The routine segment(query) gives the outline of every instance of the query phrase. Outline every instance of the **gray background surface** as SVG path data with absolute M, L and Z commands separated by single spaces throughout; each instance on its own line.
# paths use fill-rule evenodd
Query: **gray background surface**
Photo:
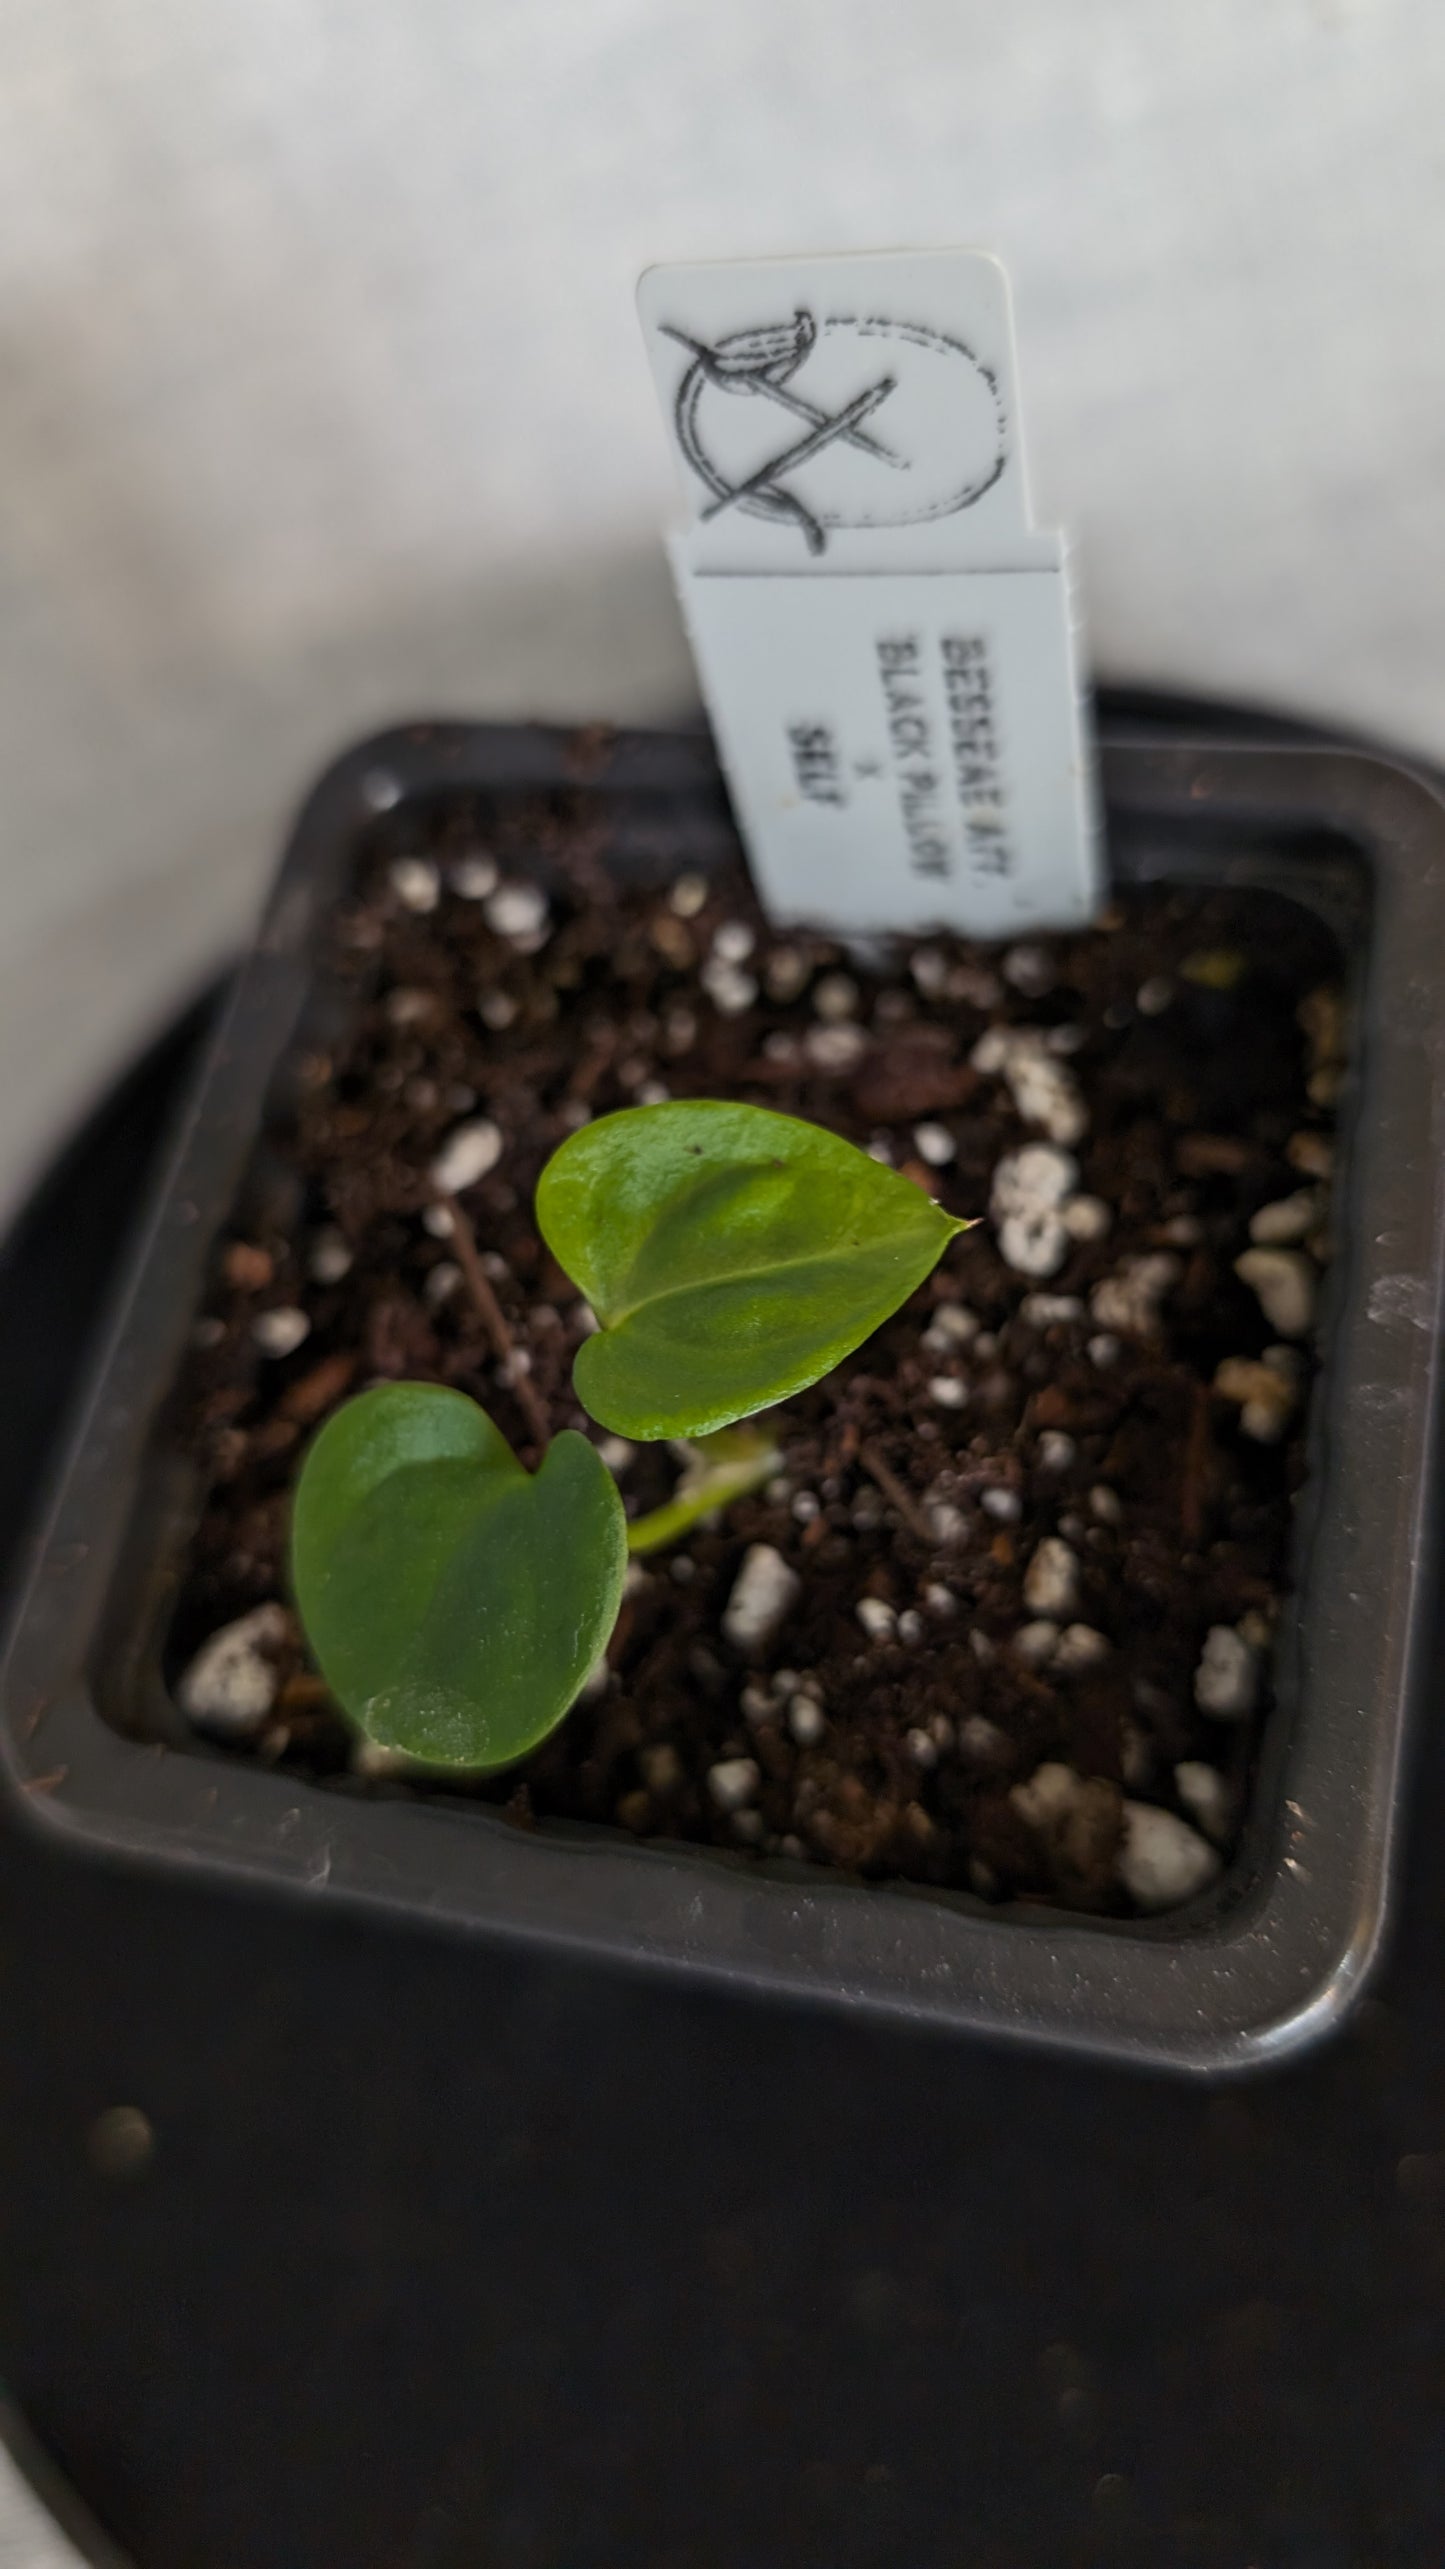
M 656 537 L 672 493 L 631 304 L 634 275 L 651 258 L 973 240 L 999 249 L 1014 273 L 1039 513 L 1075 530 L 1093 657 L 1106 674 L 1230 690 L 1445 749 L 1445 347 L 1440 327 L 1445 19 L 1432 0 L 1015 0 L 750 0 L 726 10 L 661 0 L 4 0 L 0 0 L 0 1205 L 110 1068 L 242 929 L 308 772 L 358 730 L 411 711 L 667 717 L 691 689 Z

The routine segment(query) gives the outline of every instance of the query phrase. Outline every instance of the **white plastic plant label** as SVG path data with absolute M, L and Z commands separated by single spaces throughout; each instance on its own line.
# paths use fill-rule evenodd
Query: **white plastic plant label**
M 761 894 L 779 921 L 820 919 L 859 933 L 951 926 L 982 937 L 1086 922 L 1102 892 L 1092 782 L 1085 755 L 1062 541 L 1032 529 L 1018 422 L 1007 280 L 997 261 L 983 253 L 955 251 L 657 267 L 640 281 L 640 313 L 683 481 L 689 522 L 670 541 L 675 577 L 716 737 Z

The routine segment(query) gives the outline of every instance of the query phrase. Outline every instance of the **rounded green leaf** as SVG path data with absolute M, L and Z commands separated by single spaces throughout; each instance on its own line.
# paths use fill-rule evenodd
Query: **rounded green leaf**
M 563 1144 L 542 1172 L 536 1197 L 538 1223 L 555 1257 L 588 1299 L 601 1326 L 578 1351 L 573 1382 L 590 1415 L 617 1432 L 641 1440 L 706 1434 L 793 1394 L 822 1377 L 887 1319 L 931 1271 L 949 1240 L 968 1225 L 947 1215 L 914 1184 L 822 1128 L 765 1109 L 714 1101 L 679 1101 L 615 1113 L 585 1126 Z
M 555 1727 L 575 1699 L 615 1624 L 627 1559 L 625 1518 L 615 1482 L 586 1438 L 567 1430 L 553 1440 L 536 1475 L 526 1473 L 484 1411 L 461 1393 L 433 1385 L 394 1382 L 363 1392 L 335 1414 L 310 1447 L 296 1489 L 292 1533 L 292 1581 L 305 1628 L 321 1670 L 346 1712 L 374 1740 L 426 1763 L 486 1771 L 520 1759 Z

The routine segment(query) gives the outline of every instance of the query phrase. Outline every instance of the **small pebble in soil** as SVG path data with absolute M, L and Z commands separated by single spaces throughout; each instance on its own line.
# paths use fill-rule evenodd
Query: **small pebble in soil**
M 389 869 L 390 886 L 404 907 L 416 914 L 425 915 L 435 910 L 440 896 L 440 877 L 436 865 L 426 859 L 406 857 L 395 860 Z
M 858 1012 L 861 997 L 858 985 L 849 975 L 839 972 L 829 972 L 820 977 L 812 992 L 812 1006 L 815 1015 L 825 1023 L 837 1024 L 854 1018 Z
M 1072 1613 L 1077 1605 L 1079 1592 L 1079 1566 L 1077 1558 L 1069 1546 L 1057 1537 L 1044 1537 L 1030 1560 L 1023 1582 L 1024 1601 L 1035 1616 L 1062 1619 Z
M 1101 1198 L 1086 1194 L 1079 1194 L 1069 1198 L 1061 1207 L 1061 1217 L 1071 1240 L 1080 1243 L 1092 1242 L 1105 1237 L 1112 1226 L 1113 1216 L 1110 1206 Z
M 404 1752 L 358 1735 L 350 1744 L 349 1761 L 352 1773 L 371 1781 L 403 1778 L 413 1771 L 413 1763 Z
M 467 901 L 483 901 L 496 890 L 499 879 L 499 870 L 494 860 L 487 855 L 475 854 L 458 859 L 450 866 L 447 877 L 450 888 L 457 897 Z
M 900 1641 L 909 1646 L 915 1646 L 924 1639 L 926 1631 L 925 1618 L 915 1609 L 909 1608 L 898 1614 L 897 1633 Z
M 866 1037 L 856 1024 L 845 1022 L 831 1025 L 822 1024 L 810 1028 L 804 1040 L 804 1048 L 810 1063 L 817 1070 L 838 1074 L 843 1074 L 856 1068 L 866 1049 Z
M 909 962 L 910 974 L 921 996 L 929 1000 L 937 1000 L 945 995 L 949 968 L 946 958 L 937 948 L 924 947 L 915 951 Z
M 1319 1226 L 1324 1208 L 1321 1193 L 1313 1189 L 1301 1189 L 1291 1195 L 1262 1205 L 1251 1217 L 1249 1231 L 1251 1241 L 1259 1246 L 1288 1247 L 1306 1241 Z
M 477 1118 L 456 1126 L 446 1139 L 429 1172 L 432 1185 L 445 1194 L 460 1195 L 476 1184 L 496 1166 L 503 1149 L 503 1137 L 497 1125 L 488 1118 Z
M 1220 1874 L 1220 1856 L 1204 1837 L 1176 1815 L 1152 1805 L 1126 1800 L 1123 1805 L 1123 1838 L 1118 1865 L 1119 1880 L 1139 1909 L 1149 1914 L 1176 1909 L 1205 1889 Z
M 256 1314 L 251 1323 L 252 1337 L 264 1356 L 274 1360 L 283 1359 L 296 1351 L 310 1334 L 311 1323 L 307 1314 L 297 1306 L 277 1306 Z
M 1301 1130 L 1292 1136 L 1286 1148 L 1286 1157 L 1291 1165 L 1302 1174 L 1326 1182 L 1334 1172 L 1334 1146 L 1329 1136 L 1309 1130 Z
M 968 1521 L 962 1509 L 950 1501 L 940 1500 L 929 1503 L 927 1510 L 928 1523 L 939 1546 L 945 1547 L 964 1541 L 969 1533 Z
M 217 1316 L 202 1315 L 193 1325 L 190 1335 L 190 1346 L 205 1353 L 223 1344 L 226 1333 L 225 1323 Z
M 1136 992 L 1135 1003 L 1138 1013 L 1148 1019 L 1162 1015 L 1171 1005 L 1175 995 L 1175 984 L 1165 975 L 1153 975 L 1141 984 Z
M 1254 1293 L 1269 1325 L 1287 1340 L 1308 1336 L 1314 1321 L 1317 1274 L 1309 1258 L 1297 1251 L 1256 1246 L 1235 1259 L 1235 1272 Z
M 307 1262 L 308 1273 L 313 1281 L 324 1286 L 332 1286 L 342 1281 L 350 1271 L 354 1262 L 351 1247 L 340 1230 L 331 1225 L 317 1229 L 311 1241 Z
M 1226 1625 L 1214 1625 L 1207 1631 L 1193 1683 L 1194 1700 L 1201 1711 L 1215 1720 L 1241 1721 L 1254 1710 L 1258 1695 L 1259 1675 L 1258 1656 L 1248 1640 L 1236 1629 Z
M 1071 1245 L 1061 1209 L 1078 1187 L 1079 1165 L 1069 1152 L 1050 1144 L 1033 1144 L 1003 1157 L 995 1170 L 990 1197 L 990 1212 L 997 1229 L 1000 1255 L 1016 1273 L 1042 1279 L 1056 1273 Z
M 1082 1623 L 1071 1623 L 1061 1632 L 1051 1665 L 1060 1673 L 1076 1673 L 1099 1665 L 1110 1656 L 1112 1646 L 1106 1636 L 1097 1630 Z
M 670 908 L 677 917 L 687 919 L 697 916 L 707 904 L 709 886 L 705 877 L 696 873 L 689 872 L 681 875 L 674 881 L 669 898 Z
M 534 883 L 518 880 L 500 884 L 486 899 L 485 914 L 488 926 L 498 935 L 524 952 L 535 952 L 545 939 L 549 918 L 549 906 L 545 893 Z
M 430 1308 L 437 1309 L 453 1296 L 462 1281 L 462 1270 L 453 1260 L 439 1260 L 428 1272 L 423 1285 L 423 1297 Z
M 1220 1397 L 1239 1405 L 1241 1433 L 1261 1444 L 1275 1444 L 1282 1438 L 1298 1406 L 1303 1387 L 1297 1349 L 1277 1347 L 1266 1350 L 1260 1359 L 1233 1357 L 1222 1359 L 1216 1371 L 1213 1388 Z
M 1116 1490 L 1104 1484 L 1097 1484 L 1090 1490 L 1088 1500 L 1090 1510 L 1094 1517 L 1104 1524 L 1115 1527 L 1121 1523 L 1123 1518 L 1123 1505 Z
M 1041 997 L 1053 988 L 1056 976 L 1053 958 L 1043 946 L 1025 942 L 1009 948 L 1002 959 L 1001 970 L 1005 980 L 1024 997 Z
M 1217 1843 L 1226 1843 L 1233 1831 L 1234 1795 L 1226 1779 L 1216 1768 L 1201 1760 L 1185 1760 L 1174 1767 L 1174 1781 L 1178 1796 L 1206 1836 Z
M 400 986 L 389 994 L 385 1003 L 385 1011 L 389 1024 L 398 1029 L 422 1023 L 433 1015 L 436 1006 L 431 994 L 424 990 Z
M 799 1692 L 793 1698 L 789 1706 L 787 1721 L 792 1737 L 798 1745 L 807 1747 L 816 1745 L 822 1739 L 826 1726 L 826 1719 L 821 1703 L 811 1694 Z
M 797 1492 L 791 1501 L 791 1514 L 796 1522 L 806 1526 L 815 1521 L 821 1512 L 821 1502 L 813 1491 L 804 1489 Z
M 981 1715 L 967 1716 L 959 1727 L 957 1736 L 959 1749 L 967 1758 L 978 1764 L 1006 1764 L 1011 1754 L 1011 1745 L 1006 1734 L 1000 1727 Z
M 1051 1473 L 1061 1473 L 1070 1469 L 1076 1459 L 1077 1447 L 1074 1438 L 1064 1431 L 1049 1429 L 1040 1434 L 1038 1446 L 1038 1461 L 1041 1468 Z
M 928 1611 L 936 1616 L 947 1617 L 957 1612 L 958 1600 L 955 1592 L 940 1582 L 928 1582 L 922 1590 L 923 1602 Z
M 856 1619 L 869 1638 L 877 1643 L 894 1638 L 897 1619 L 894 1608 L 884 1600 L 871 1596 L 866 1596 L 857 1601 L 855 1608 Z
M 1019 1318 L 1026 1326 L 1041 1330 L 1082 1320 L 1086 1308 L 1079 1297 L 1055 1293 L 1033 1293 L 1024 1297 L 1019 1307 Z
M 697 1564 L 690 1555 L 683 1553 L 673 1555 L 669 1565 L 670 1576 L 677 1585 L 684 1586 L 690 1585 L 697 1575 Z
M 635 1459 L 636 1448 L 630 1441 L 614 1434 L 608 1434 L 602 1441 L 598 1449 L 601 1460 L 614 1475 L 624 1473 Z
M 870 1139 L 867 1145 L 867 1155 L 881 1165 L 892 1167 L 894 1157 L 891 1141 L 886 1134 L 876 1133 Z
M 739 1811 L 755 1798 L 761 1782 L 761 1771 L 756 1760 L 749 1756 L 720 1760 L 709 1768 L 707 1778 L 709 1791 L 719 1810 L 729 1813 Z
M 936 1305 L 923 1336 L 923 1343 L 931 1352 L 966 1346 L 978 1337 L 980 1325 L 975 1315 L 958 1301 L 945 1300 Z
M 999 1524 L 1016 1524 L 1022 1516 L 1022 1501 L 1017 1491 L 1007 1486 L 991 1486 L 982 1490 L 979 1497 L 979 1508 Z
M 924 1123 L 914 1127 L 913 1140 L 917 1155 L 930 1168 L 943 1168 L 956 1158 L 956 1144 L 953 1136 L 945 1126 L 937 1123 Z
M 774 1546 L 759 1542 L 748 1547 L 720 1623 L 725 1639 L 745 1655 L 762 1650 L 784 1620 L 800 1592 L 801 1580 Z
M 905 1735 L 905 1744 L 914 1763 L 926 1770 L 936 1767 L 938 1760 L 938 1747 L 928 1730 L 916 1727 L 908 1730 Z
M 1038 1618 L 1022 1626 L 1015 1636 L 1013 1646 L 1017 1655 L 1026 1665 L 1036 1667 L 1042 1666 L 1052 1659 L 1056 1651 L 1060 1636 L 1058 1625 L 1050 1619 Z
M 484 1026 L 492 1032 L 502 1032 L 512 1025 L 518 1013 L 517 1002 L 499 988 L 482 992 L 477 1004 L 477 1013 Z
M 937 1376 L 930 1379 L 928 1387 L 930 1396 L 937 1405 L 957 1411 L 965 1406 L 969 1398 L 968 1386 L 956 1377 Z
M 742 921 L 726 921 L 719 925 L 712 938 L 712 952 L 724 963 L 736 966 L 748 960 L 753 953 L 756 941 L 753 929 Z
M 195 1727 L 223 1737 L 247 1737 L 263 1729 L 279 1691 L 281 1680 L 278 1656 L 295 1644 L 292 1618 L 279 1602 L 261 1605 L 210 1635 L 190 1661 L 176 1690 L 182 1711 Z
M 1090 1299 L 1091 1315 L 1104 1331 L 1145 1339 L 1158 1333 L 1162 1304 L 1181 1274 L 1180 1260 L 1170 1252 L 1155 1252 L 1125 1259 L 1116 1271 L 1094 1286 Z
M 1117 1363 L 1122 1352 L 1120 1339 L 1111 1332 L 1101 1332 L 1091 1336 L 1087 1342 L 1086 1352 L 1094 1366 L 1100 1370 L 1109 1370 Z
M 738 1016 L 750 1009 L 758 997 L 758 985 L 751 975 L 720 957 L 715 957 L 703 966 L 698 979 L 720 1016 Z
M 1088 1127 L 1088 1112 L 1076 1075 L 1050 1051 L 1045 1035 L 1036 1028 L 997 1026 L 989 1029 L 972 1048 L 970 1064 L 986 1076 L 1002 1076 L 1012 1093 L 1019 1115 L 1027 1123 L 1037 1125 L 1054 1145 L 1070 1146 L 1080 1141 Z
M 1009 1799 L 1017 1811 L 1032 1825 L 1039 1826 L 1061 1817 L 1075 1802 L 1082 1780 L 1077 1771 L 1062 1761 L 1050 1760 L 1038 1765 L 1031 1775 L 1011 1788 Z

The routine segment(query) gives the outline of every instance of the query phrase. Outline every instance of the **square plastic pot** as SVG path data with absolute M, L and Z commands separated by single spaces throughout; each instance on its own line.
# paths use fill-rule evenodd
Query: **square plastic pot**
M 703 740 L 446 725 L 408 729 L 366 744 L 331 768 L 304 809 L 261 932 L 200 1073 L 15 1613 L 0 1693 L 0 1747 L 8 1790 L 33 1824 L 117 1861 L 174 1865 L 310 1900 L 362 1902 L 473 1934 L 701 1978 L 744 1992 L 1214 2073 L 1268 2061 L 1322 2035 L 1360 1990 L 1383 1933 L 1406 1746 L 1429 1631 L 1445 1197 L 1445 811 L 1420 780 L 1354 752 L 1246 747 L 1108 746 L 1102 766 L 1116 879 L 1267 887 L 1310 905 L 1335 927 L 1355 986 L 1357 1053 L 1343 1115 L 1338 1256 L 1330 1274 L 1290 1599 L 1251 1818 L 1238 1857 L 1205 1901 L 1162 1920 L 1122 1922 L 988 1908 L 960 1894 L 857 1884 L 826 1872 L 560 1826 L 522 1834 L 488 1809 L 437 1796 L 366 1799 L 209 1750 L 185 1736 L 161 1685 L 158 1643 L 186 1532 L 158 1423 L 178 1370 L 211 1247 L 254 1143 L 269 1084 L 306 1002 L 319 923 L 349 878 L 365 824 L 406 799 L 466 792 L 541 809 L 559 795 L 584 798 L 604 828 L 609 862 L 640 879 L 714 865 L 734 844 L 712 752 Z

